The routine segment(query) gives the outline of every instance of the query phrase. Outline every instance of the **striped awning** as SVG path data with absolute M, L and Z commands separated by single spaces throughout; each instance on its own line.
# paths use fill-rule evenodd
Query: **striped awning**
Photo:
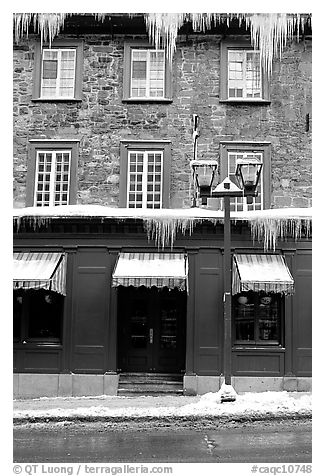
M 131 286 L 138 287 L 142 286 L 149 287 L 159 287 L 157 288 L 167 287 L 170 289 L 177 288 L 180 290 L 186 290 L 187 270 L 186 254 L 180 253 L 138 253 L 122 252 L 119 255 L 112 277 L 112 287 L 123 286 Z
M 234 254 L 233 267 L 232 290 L 233 295 L 241 292 L 252 291 L 258 292 L 263 291 L 267 293 L 280 293 L 289 295 L 294 293 L 294 281 L 290 272 L 286 264 L 283 256 L 274 254 Z
M 13 271 L 13 283 L 14 289 L 45 289 L 54 291 L 64 295 L 66 295 L 66 257 L 64 253 L 49 253 L 27 252 L 13 253 L 14 262 Z

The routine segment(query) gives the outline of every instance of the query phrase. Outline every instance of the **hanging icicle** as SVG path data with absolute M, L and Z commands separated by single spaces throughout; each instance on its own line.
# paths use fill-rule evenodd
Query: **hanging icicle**
M 253 241 L 263 242 L 265 251 L 271 250 L 275 251 L 278 240 L 285 240 L 289 237 L 293 237 L 296 242 L 303 235 L 307 238 L 309 238 L 311 234 L 311 219 L 301 218 L 288 218 L 284 219 L 279 217 L 280 218 L 260 218 L 249 221 L 250 228 L 252 233 Z
M 34 31 L 39 33 L 41 38 L 41 44 L 48 41 L 50 45 L 55 36 L 57 36 L 63 27 L 66 17 L 73 14 L 63 13 L 14 13 L 14 30 L 16 43 L 26 34 L 28 37 L 28 31 L 31 24 L 33 24 Z
M 252 45 L 261 52 L 261 62 L 266 72 L 271 75 L 272 69 L 272 60 L 277 57 L 281 57 L 288 40 L 292 40 L 295 30 L 299 41 L 299 32 L 304 30 L 304 23 L 311 21 L 309 15 L 278 13 L 270 13 L 242 14 L 230 13 L 226 14 L 208 13 L 172 14 L 154 13 L 146 14 L 146 22 L 150 41 L 155 44 L 156 47 L 161 46 L 166 48 L 167 52 L 167 57 L 171 60 L 176 48 L 176 41 L 178 31 L 185 21 L 191 21 L 193 26 L 193 30 L 205 32 L 218 23 L 226 22 L 228 26 L 232 19 L 237 19 L 240 27 L 242 23 L 250 30 Z
M 144 224 L 147 234 L 148 240 L 153 240 L 158 248 L 173 247 L 178 233 L 185 235 L 192 235 L 196 226 L 200 226 L 205 222 L 213 225 L 222 224 L 224 220 L 223 212 L 198 209 L 173 209 L 154 211 L 148 210 L 142 212 L 138 210 L 128 209 L 111 209 L 103 206 L 79 205 L 55 207 L 51 210 L 45 210 L 46 207 L 36 207 L 29 209 L 18 209 L 14 211 L 14 225 L 18 233 L 24 227 L 30 227 L 36 230 L 57 220 L 68 220 L 73 217 L 83 218 L 88 220 L 100 219 L 102 223 L 107 220 L 116 219 L 119 223 L 127 219 L 141 220 Z M 264 244 L 264 251 L 275 250 L 278 240 L 292 239 L 297 240 L 303 237 L 309 238 L 311 234 L 312 215 L 310 209 L 291 209 L 273 209 L 256 212 L 234 212 L 231 219 L 232 223 L 245 222 L 250 226 L 253 240 Z
M 204 32 L 217 24 L 225 23 L 229 26 L 231 20 L 235 19 L 239 20 L 239 27 L 243 24 L 250 30 L 252 45 L 261 51 L 261 61 L 266 71 L 270 74 L 272 70 L 272 60 L 276 57 L 281 57 L 288 40 L 292 40 L 296 31 L 298 39 L 306 24 L 311 22 L 311 16 L 307 14 L 263 13 L 227 13 L 223 14 L 217 13 L 145 13 L 144 16 L 150 41 L 157 47 L 162 47 L 166 49 L 167 56 L 171 61 L 176 48 L 176 42 L 179 29 L 186 22 L 192 22 L 193 30 L 197 32 Z M 86 15 L 84 14 L 62 13 L 14 13 L 14 28 L 15 40 L 17 44 L 24 35 L 28 36 L 29 27 L 33 25 L 34 31 L 40 33 L 41 42 L 46 41 L 52 42 L 53 38 L 63 29 L 66 18 L 73 15 Z M 112 14 L 106 13 L 92 13 L 98 21 L 103 21 Z

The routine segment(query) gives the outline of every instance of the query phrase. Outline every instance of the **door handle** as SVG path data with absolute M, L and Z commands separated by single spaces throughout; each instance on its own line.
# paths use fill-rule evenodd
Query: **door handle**
M 152 344 L 153 344 L 153 328 L 150 328 L 149 333 L 149 343 Z

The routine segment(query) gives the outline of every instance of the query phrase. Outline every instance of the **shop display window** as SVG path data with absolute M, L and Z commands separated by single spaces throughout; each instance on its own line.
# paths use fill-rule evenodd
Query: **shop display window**
M 281 294 L 272 293 L 268 294 L 264 293 L 249 292 L 238 294 L 233 297 L 234 342 L 238 344 L 281 344 L 281 326 L 282 304 Z
M 13 332 L 14 342 L 23 342 L 42 341 L 47 342 L 60 343 L 62 332 L 63 296 L 55 292 L 44 290 L 15 290 L 13 298 Z

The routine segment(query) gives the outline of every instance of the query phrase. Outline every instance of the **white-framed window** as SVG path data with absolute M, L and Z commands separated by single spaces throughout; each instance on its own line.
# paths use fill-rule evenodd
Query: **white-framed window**
M 227 38 L 220 43 L 220 100 L 227 102 L 242 102 L 255 104 L 260 103 L 270 103 L 270 98 L 269 77 L 261 60 L 261 52 L 253 48 L 249 41 L 243 40 Z
M 241 197 L 231 198 L 231 211 L 238 211 L 263 210 L 264 197 L 263 182 L 262 176 L 257 188 L 258 196 L 253 198 L 253 203 L 247 203 L 247 197 Z M 238 159 L 256 159 L 263 164 L 263 152 L 236 152 L 232 151 L 228 152 L 227 163 L 227 175 L 234 175 L 236 170 L 236 163 Z M 263 167 L 262 169 L 262 175 L 263 173 Z
M 37 150 L 36 157 L 35 177 L 34 200 L 34 206 L 46 206 L 67 205 L 69 202 L 71 159 L 71 150 Z
M 131 49 L 131 68 L 130 91 L 130 98 L 161 98 L 165 97 L 165 54 L 164 50 L 148 49 Z
M 67 99 L 75 97 L 75 85 L 76 63 L 76 48 L 50 48 L 42 50 L 40 98 L 44 99 Z
M 260 57 L 260 52 L 255 50 L 233 49 L 228 49 L 228 99 L 262 99 L 262 79 Z
M 163 151 L 151 150 L 144 151 L 134 150 L 128 150 L 127 192 L 127 202 L 126 206 L 129 208 L 154 208 L 152 209 L 162 208 L 163 194 L 162 196 L 163 184 Z
M 168 103 L 172 102 L 172 62 L 168 60 L 164 49 L 158 49 L 153 47 L 146 41 L 140 40 L 136 40 L 124 42 L 123 86 L 123 101 L 128 102 L 164 102 Z

